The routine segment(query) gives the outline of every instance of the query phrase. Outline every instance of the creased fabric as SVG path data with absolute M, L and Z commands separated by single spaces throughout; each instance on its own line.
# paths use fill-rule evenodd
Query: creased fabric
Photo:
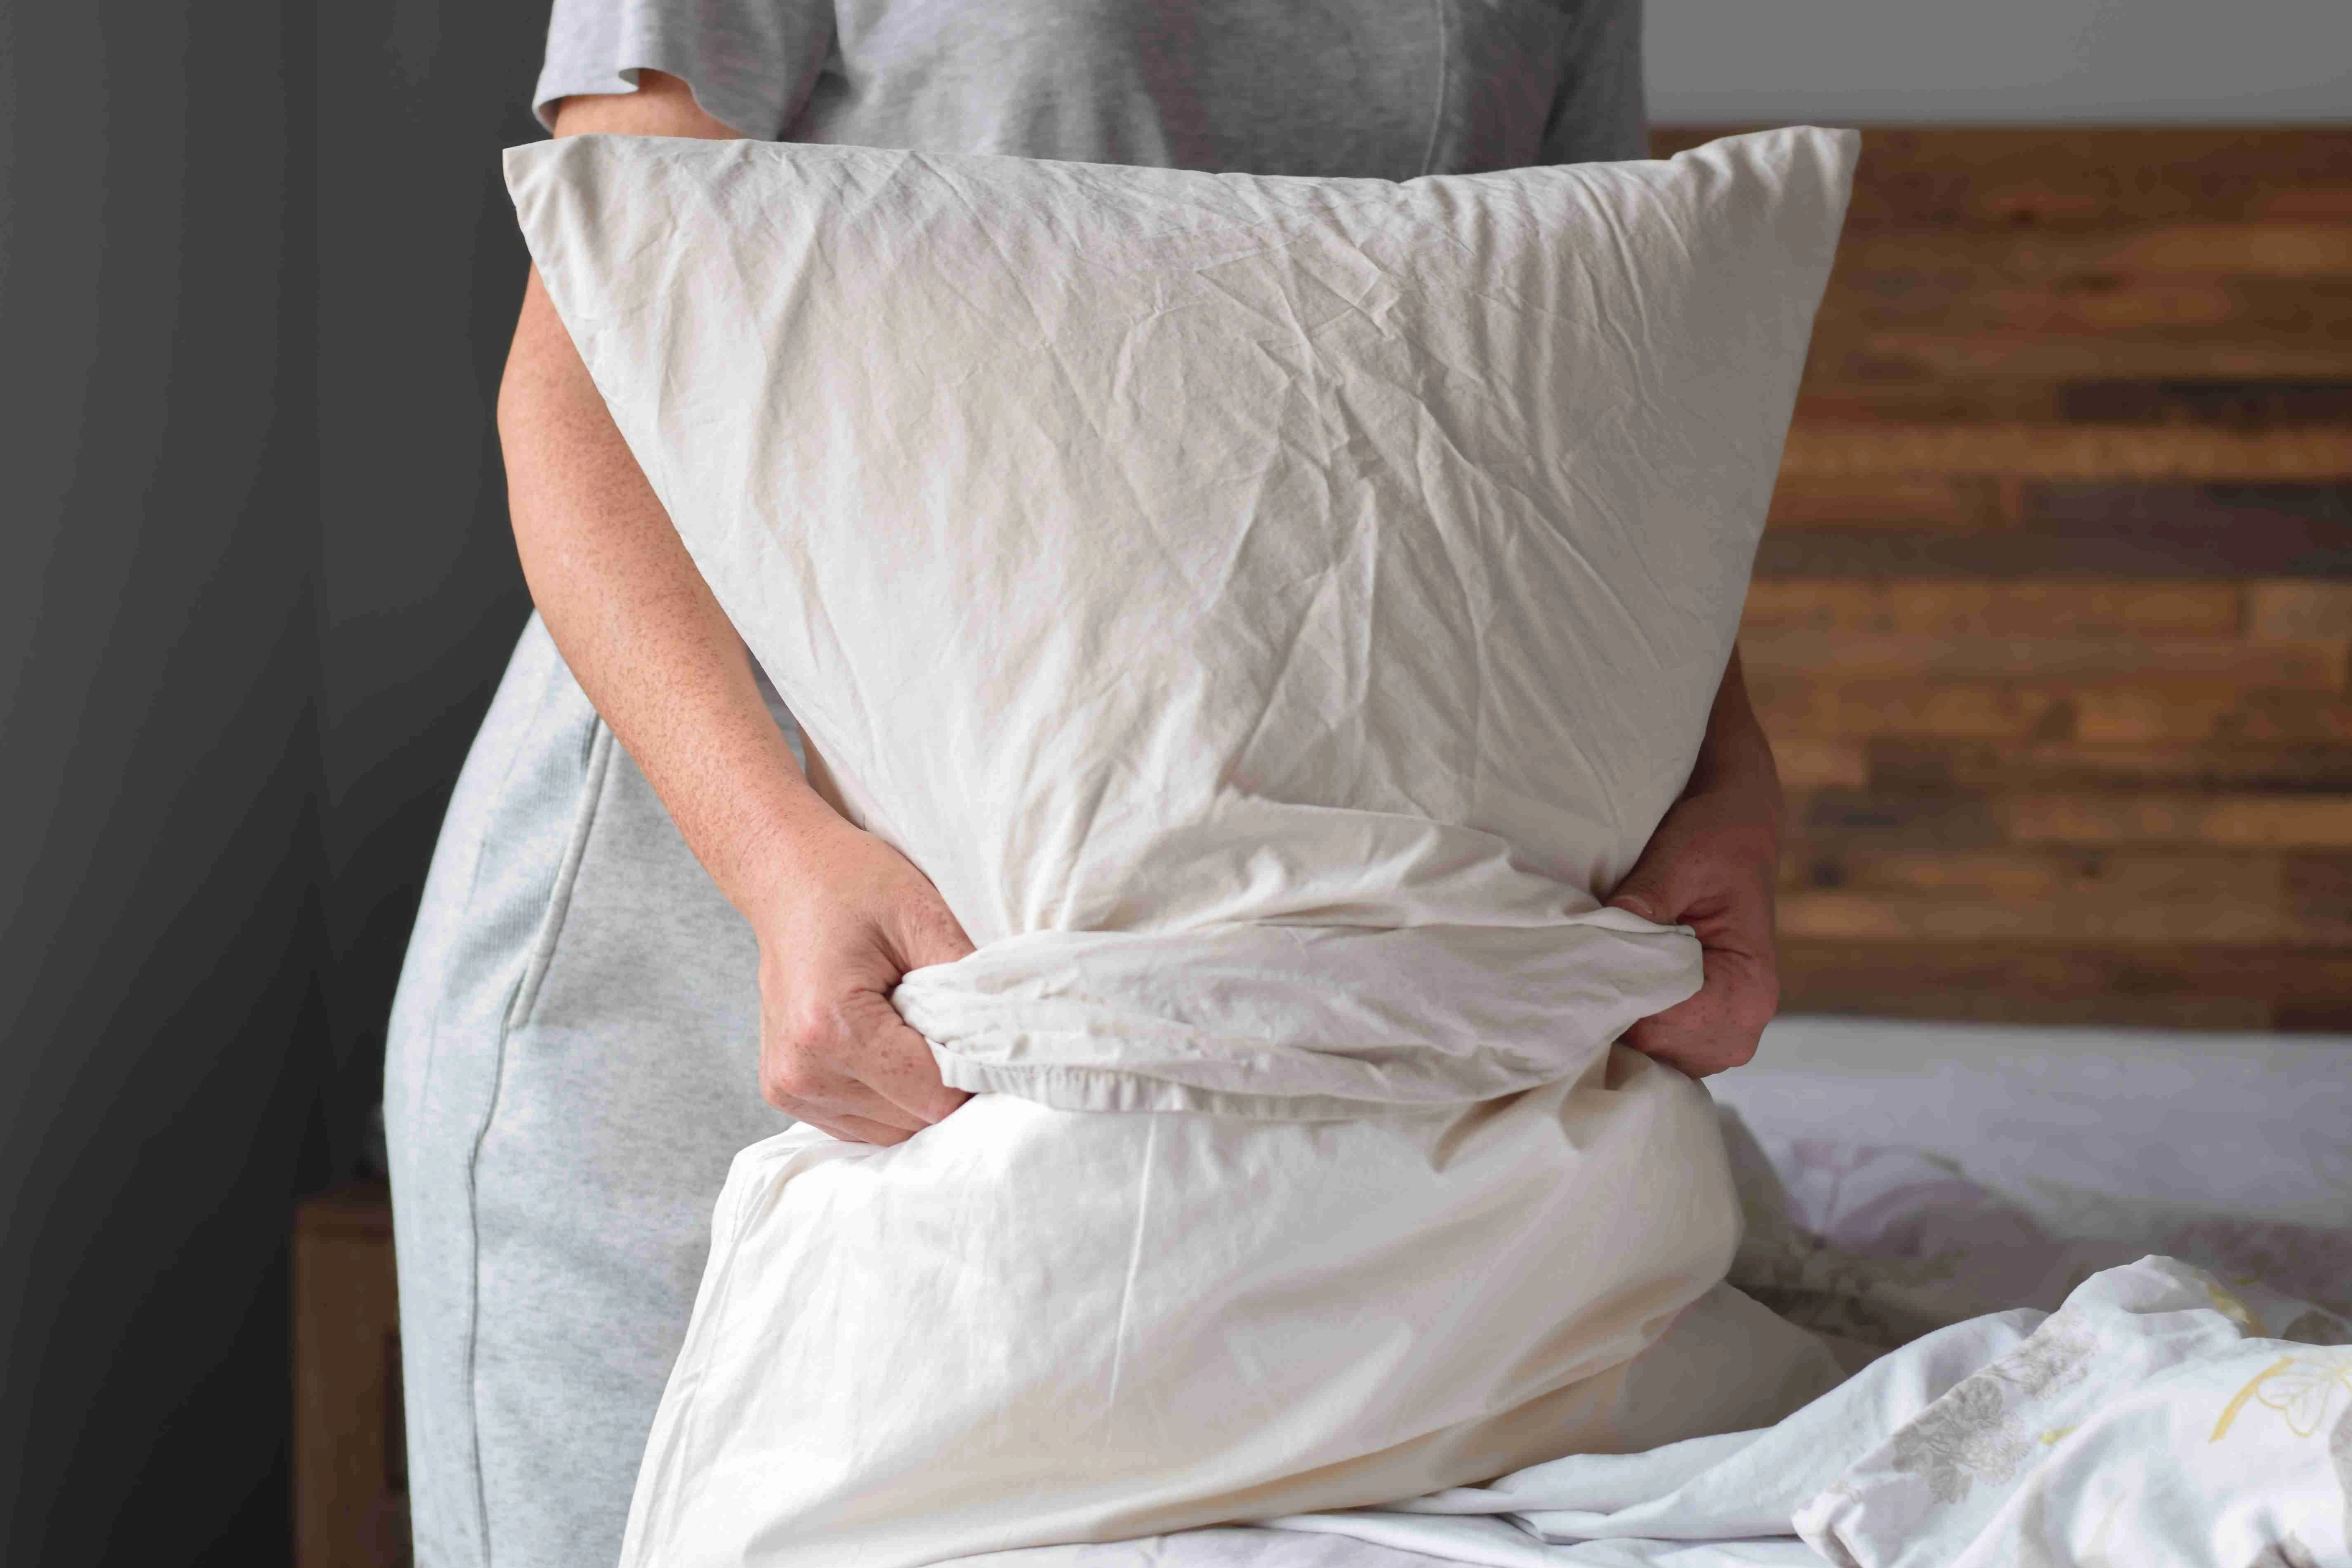
M 1575 1449 L 1717 1429 L 1757 1402 L 1688 1385 L 1667 1416 L 1619 1400 L 1706 1348 L 1671 1335 L 1724 1277 L 1739 1219 L 1705 1092 L 1612 1042 L 1700 984 L 1695 937 L 1599 906 L 1685 782 L 1728 652 L 1856 151 L 1853 134 L 1802 129 L 1726 140 L 1669 160 L 1389 181 L 1266 177 L 860 149 L 583 136 L 509 152 L 509 180 L 539 269 L 614 416 L 704 576 L 803 727 L 816 779 L 932 879 L 979 950 L 906 977 L 894 1000 L 973 1102 L 900 1147 L 849 1148 L 802 1128 L 745 1153 L 719 1202 L 709 1270 L 640 1476 L 625 1562 L 889 1564 L 1411 1495 Z M 1755 1364 L 1784 1394 L 1823 1373 L 1825 1352 L 1785 1324 Z
M 922 867 L 984 952 L 966 973 L 909 977 L 942 1028 L 943 1071 L 968 1051 L 988 1085 L 1064 1104 L 1055 1069 L 1111 1069 L 1170 1086 L 1152 1103 L 1206 1107 L 1182 1074 L 1144 1070 L 1116 1040 L 1080 1030 L 1009 1052 L 1001 1029 L 950 1027 L 1014 962 L 991 945 L 1046 933 L 1223 934 L 1278 969 L 1298 929 L 1498 928 L 1493 969 L 1549 1014 L 1538 1036 L 1424 1055 L 1391 1082 L 1294 1051 L 1248 1092 L 1393 1103 L 1465 1102 L 1580 1070 L 1623 1026 L 1696 988 L 1696 943 L 1597 910 L 1685 782 L 1726 660 L 1851 175 L 1853 134 L 1802 129 L 1732 138 L 1667 160 L 1391 181 L 1266 177 L 866 149 L 588 136 L 510 150 L 509 182 L 540 270 L 610 408 L 706 578 L 802 723 L 851 814 Z M 1588 952 L 1565 984 L 1525 966 L 1530 931 Z M 1442 965 L 1438 936 L 1391 943 Z
M 1286 1530 L 1346 1536 L 1444 1562 L 1507 1568 L 1573 1568 L 1579 1564 L 1790 1563 L 1861 1568 L 2031 1568 L 2126 1563 L 2152 1568 L 2331 1568 L 2352 1562 L 2352 1352 L 2342 1319 L 2250 1282 L 2228 1282 L 2171 1258 L 2151 1256 L 2094 1274 L 2053 1312 L 2029 1308 L 1972 1318 L 1911 1343 L 1771 1427 L 1684 1442 L 1641 1454 L 1570 1458 L 1497 1480 L 1380 1510 L 1269 1521 Z M 1152 1542 L 1152 1560 L 1179 1568 L 1213 1568 L 1234 1558 L 1214 1540 Z M 1088 1553 L 1006 1555 L 1003 1568 L 1088 1568 Z M 1272 1546 L 1251 1561 L 1276 1568 L 1315 1560 Z

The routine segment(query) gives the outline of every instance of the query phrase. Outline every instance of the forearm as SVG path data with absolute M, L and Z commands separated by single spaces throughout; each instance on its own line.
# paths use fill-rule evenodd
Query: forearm
M 499 399 L 499 416 L 518 552 L 535 602 L 564 658 L 595 706 L 646 776 L 689 845 L 724 892 L 741 907 L 763 896 L 764 883 L 801 828 L 829 810 L 803 779 L 757 686 L 747 651 L 701 578 L 612 420 L 534 272 L 529 285 Z
M 745 649 L 696 569 L 613 421 L 535 271 L 530 276 L 497 411 L 517 547 L 531 593 L 556 643 L 587 695 L 648 779 L 694 852 L 739 907 L 758 902 L 803 825 L 832 814 L 803 780 L 761 697 Z M 605 132 L 727 139 L 736 132 L 701 110 L 682 80 L 647 70 L 634 93 L 569 98 L 556 107 L 556 135 Z
M 1770 743 L 1754 712 L 1745 684 L 1741 660 L 1735 647 L 1711 708 L 1707 727 L 1686 792 L 1731 792 L 1745 797 L 1777 841 L 1783 810 L 1782 795 Z
M 1698 1076 L 1748 1061 L 1779 1001 L 1773 889 L 1779 856 L 1782 800 L 1770 747 L 1748 701 L 1740 662 L 1735 651 L 1717 691 L 1698 759 L 1683 794 L 1665 815 L 1636 864 L 1612 894 L 1610 902 L 1657 923 L 1687 925 L 1696 933 L 1704 952 L 1704 983 L 1698 994 L 1633 1027 L 1625 1042 Z

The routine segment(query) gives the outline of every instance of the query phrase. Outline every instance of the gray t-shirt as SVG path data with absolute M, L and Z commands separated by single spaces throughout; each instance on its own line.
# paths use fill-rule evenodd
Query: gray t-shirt
M 1264 173 L 1391 178 L 1645 156 L 1638 0 L 554 0 L 546 59 L 533 99 L 543 123 L 562 96 L 632 91 L 643 68 L 681 77 L 708 112 L 750 137 Z

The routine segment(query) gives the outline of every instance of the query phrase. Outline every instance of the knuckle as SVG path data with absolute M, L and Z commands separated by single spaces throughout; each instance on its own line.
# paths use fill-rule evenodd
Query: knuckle
M 786 1110 L 812 1097 L 816 1091 L 816 1076 L 803 1061 L 790 1055 L 771 1053 L 763 1061 L 761 1075 L 761 1087 L 763 1097 L 772 1107 Z
M 784 1061 L 803 1070 L 827 1055 L 837 1032 L 836 1020 L 825 1009 L 803 1006 L 789 1012 L 782 1021 L 777 1053 Z

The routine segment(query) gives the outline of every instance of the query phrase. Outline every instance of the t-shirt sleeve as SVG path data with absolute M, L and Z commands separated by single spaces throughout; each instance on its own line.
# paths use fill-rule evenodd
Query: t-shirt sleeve
M 1570 0 L 1573 14 L 1562 55 L 1562 71 L 1539 146 L 1539 164 L 1644 159 L 1649 156 L 1643 47 L 1643 0 Z
M 656 69 L 685 80 L 701 109 L 747 137 L 771 141 L 782 137 L 804 105 L 834 39 L 835 14 L 830 0 L 553 0 L 545 59 L 533 96 L 534 113 L 551 131 L 555 101 L 572 94 L 615 94 L 635 91 L 641 69 Z

